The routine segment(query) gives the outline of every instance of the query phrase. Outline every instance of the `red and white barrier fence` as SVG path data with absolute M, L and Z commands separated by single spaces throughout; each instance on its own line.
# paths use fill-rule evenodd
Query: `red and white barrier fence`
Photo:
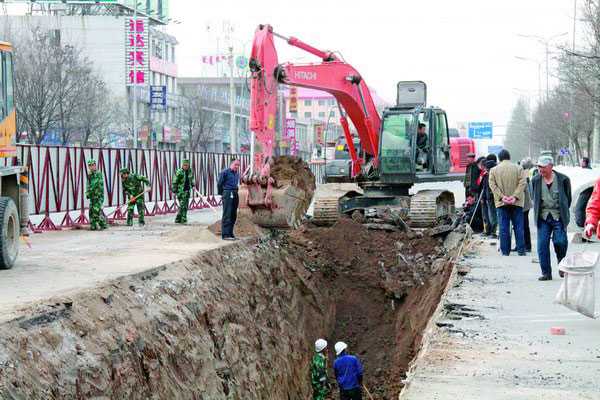
M 195 186 L 190 203 L 189 210 L 220 206 L 220 200 L 216 194 L 216 182 L 219 172 L 228 166 L 233 156 L 228 154 L 146 149 L 132 149 L 18 145 L 19 158 L 22 164 L 28 167 L 29 175 L 29 214 L 41 216 L 30 226 L 36 231 L 55 230 L 79 224 L 88 223 L 87 210 L 89 203 L 85 196 L 87 177 L 87 160 L 95 159 L 99 170 L 104 175 L 105 185 L 105 214 L 111 219 L 125 219 L 123 194 L 119 170 L 124 168 L 147 177 L 151 183 L 150 190 L 146 197 L 147 204 L 146 215 L 151 216 L 177 212 L 176 196 L 171 192 L 172 180 L 183 159 L 189 159 L 195 178 Z M 318 182 L 322 181 L 324 165 L 313 164 L 311 168 Z M 249 155 L 235 155 L 242 161 L 242 171 L 246 169 L 249 162 Z M 3 163 L 16 163 L 16 160 L 5 159 Z M 50 216 L 61 214 L 60 221 Z

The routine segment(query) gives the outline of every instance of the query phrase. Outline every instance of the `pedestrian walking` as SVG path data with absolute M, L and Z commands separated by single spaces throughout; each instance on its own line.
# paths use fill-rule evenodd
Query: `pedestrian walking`
M 538 231 L 537 240 L 537 249 L 542 275 L 539 279 L 541 281 L 552 280 L 550 249 L 549 245 L 551 239 L 559 263 L 565 257 L 568 247 L 568 242 L 566 230 L 570 220 L 569 209 L 571 205 L 571 188 L 570 179 L 565 175 L 553 170 L 553 157 L 548 155 L 543 155 L 538 158 L 537 164 L 539 172 L 532 180 L 532 188 L 534 215 Z
M 363 371 L 363 367 L 359 360 L 356 356 L 347 353 L 347 344 L 343 342 L 337 342 L 334 347 L 337 357 L 334 363 L 334 372 L 340 391 L 340 400 L 362 400 Z
M 524 192 L 526 184 L 526 178 L 522 168 L 510 161 L 510 154 L 506 149 L 502 149 L 498 155 L 500 162 L 497 166 L 491 169 L 489 179 L 489 186 L 494 195 L 495 205 L 497 213 L 499 227 L 500 247 L 503 256 L 509 256 L 511 249 L 511 235 L 510 224 L 514 224 L 516 235 L 516 245 L 517 251 L 520 256 L 526 256 L 525 249 L 523 219 Z
M 188 159 L 184 159 L 182 162 L 182 166 L 177 171 L 173 183 L 172 191 L 176 196 L 179 203 L 179 210 L 176 217 L 175 223 L 187 224 L 187 214 L 191 192 L 194 186 L 194 178 L 193 173 L 190 167 L 190 163 Z
M 217 186 L 218 188 L 218 192 L 221 193 L 223 207 L 221 224 L 222 238 L 224 240 L 235 240 L 234 232 L 234 228 L 237 218 L 237 211 L 239 204 L 238 190 L 240 178 L 239 170 L 240 168 L 240 161 L 234 158 L 231 162 L 229 167 L 224 170 L 220 173 Z
M 485 227 L 485 235 L 492 238 L 497 238 L 497 214 L 495 206 L 494 196 L 489 186 L 489 173 L 491 169 L 497 165 L 497 158 L 495 154 L 489 154 L 484 162 L 485 169 L 487 172 L 483 178 L 482 185 L 482 194 L 481 199 L 482 207 L 482 211 Z
M 89 199 L 89 208 L 90 230 L 103 230 L 107 228 L 107 223 L 102 211 L 104 200 L 104 179 L 102 174 L 97 169 L 97 165 L 95 160 L 91 159 L 87 161 L 88 168 L 88 172 L 86 194 L 86 198 Z
M 327 341 L 323 339 L 318 339 L 315 343 L 315 354 L 312 359 L 310 370 L 311 376 L 311 383 L 313 391 L 313 400 L 324 400 L 329 394 L 329 384 L 327 374 L 327 356 L 326 351 L 327 345 Z
M 150 185 L 150 181 L 144 176 L 136 174 L 131 174 L 127 168 L 122 168 L 120 171 L 124 196 L 127 201 L 127 226 L 133 226 L 134 209 L 137 205 L 138 217 L 138 222 L 140 226 L 145 226 L 145 201 L 144 196 L 145 192 L 143 184 Z

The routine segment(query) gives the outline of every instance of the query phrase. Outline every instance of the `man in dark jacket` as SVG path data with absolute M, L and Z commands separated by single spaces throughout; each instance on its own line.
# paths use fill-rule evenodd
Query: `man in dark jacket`
M 482 192 L 483 192 L 481 200 L 482 206 L 482 212 L 485 224 L 485 234 L 493 238 L 497 238 L 496 228 L 497 230 L 497 215 L 493 193 L 489 187 L 489 171 L 497 165 L 497 158 L 495 154 L 489 154 L 484 162 L 484 165 L 487 172 L 483 177 L 482 184 Z
M 570 220 L 569 209 L 571 205 L 571 186 L 569 178 L 565 175 L 553 170 L 553 158 L 547 155 L 539 157 L 537 165 L 540 173 L 532 179 L 532 192 L 534 212 L 534 219 L 538 228 L 537 248 L 542 274 L 539 280 L 544 281 L 552 279 L 551 259 L 549 245 L 551 239 L 559 262 L 565 257 L 568 247 L 568 242 L 566 230 Z
M 471 181 L 472 168 L 476 168 L 475 159 L 475 153 L 469 153 L 466 155 L 467 159 L 467 165 L 465 171 L 465 176 L 463 184 L 465 189 L 465 198 L 467 199 L 469 196 Z
M 240 166 L 240 161 L 236 159 L 233 159 L 229 167 L 220 173 L 217 184 L 218 190 L 222 197 L 223 211 L 221 223 L 222 239 L 225 240 L 235 240 L 234 232 L 234 228 L 237 218 L 237 211 L 239 204 L 238 189 L 240 178 L 239 170 Z

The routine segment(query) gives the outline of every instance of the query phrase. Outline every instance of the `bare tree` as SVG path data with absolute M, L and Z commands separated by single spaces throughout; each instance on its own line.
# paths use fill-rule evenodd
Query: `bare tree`
M 32 26 L 28 29 L 12 30 L 10 39 L 15 45 L 15 93 L 20 131 L 27 131 L 30 143 L 41 143 L 52 128 L 60 133 L 62 144 L 69 144 L 74 133 L 80 129 L 83 110 L 87 105 L 84 100 L 90 93 L 90 87 L 103 86 L 100 79 L 94 75 L 90 61 L 82 56 L 80 50 L 72 46 L 61 44 L 59 38 L 54 33 L 37 26 Z
M 184 133 L 188 138 L 188 149 L 191 151 L 206 151 L 209 143 L 215 140 L 216 127 L 218 122 L 218 116 L 217 112 L 210 110 L 208 101 L 199 93 L 189 94 L 185 93 L 180 96 L 180 102 L 179 119 Z

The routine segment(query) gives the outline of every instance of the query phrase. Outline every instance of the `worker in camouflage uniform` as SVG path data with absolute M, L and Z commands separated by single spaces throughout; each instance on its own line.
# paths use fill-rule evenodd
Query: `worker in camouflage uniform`
M 91 159 L 87 162 L 89 171 L 87 182 L 86 197 L 89 201 L 89 207 L 90 229 L 93 230 L 102 230 L 107 228 L 107 224 L 102 211 L 104 200 L 104 179 L 102 173 L 98 172 L 97 169 L 96 160 Z
M 145 192 L 143 184 L 150 185 L 150 181 L 144 176 L 136 174 L 131 174 L 127 168 L 122 168 L 120 171 L 124 196 L 124 199 L 128 200 L 127 205 L 127 225 L 132 227 L 133 223 L 134 209 L 136 204 L 139 217 L 138 221 L 140 226 L 144 226 L 145 224 L 144 218 L 145 208 L 144 194 Z
M 312 360 L 310 370 L 311 378 L 311 382 L 313 390 L 313 400 L 324 400 L 329 394 L 329 385 L 327 375 L 327 357 L 326 353 L 327 341 L 323 339 L 318 339 L 315 343 L 315 354 Z
M 182 162 L 182 167 L 177 170 L 173 183 L 172 191 L 176 196 L 179 203 L 179 211 L 174 222 L 183 224 L 187 223 L 187 213 L 191 191 L 193 190 L 194 184 L 194 179 L 192 170 L 190 168 L 190 164 L 189 160 L 185 159 Z

